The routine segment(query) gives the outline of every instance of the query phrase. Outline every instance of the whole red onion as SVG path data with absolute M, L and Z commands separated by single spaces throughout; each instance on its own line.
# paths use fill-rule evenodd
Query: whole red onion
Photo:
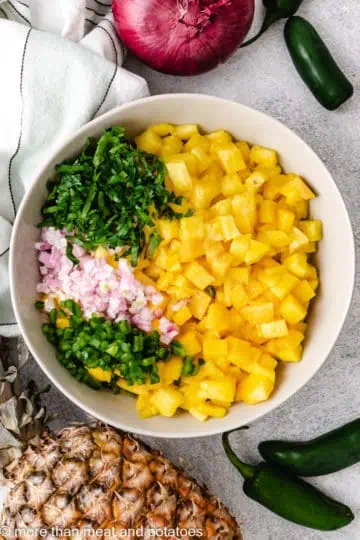
M 144 62 L 156 70 L 175 75 L 192 75 L 205 72 L 224 62 L 241 44 L 250 28 L 254 14 L 254 0 L 113 0 L 112 8 L 119 36 L 132 52 Z

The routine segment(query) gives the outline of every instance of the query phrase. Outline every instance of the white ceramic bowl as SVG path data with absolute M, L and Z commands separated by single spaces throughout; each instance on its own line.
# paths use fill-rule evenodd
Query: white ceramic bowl
M 204 95 L 176 94 L 157 96 L 139 100 L 113 110 L 86 125 L 56 151 L 43 167 L 37 179 L 25 197 L 18 212 L 13 232 L 10 259 L 10 272 L 13 303 L 17 319 L 26 342 L 37 362 L 52 381 L 66 396 L 91 415 L 114 426 L 137 433 L 161 437 L 183 438 L 216 434 L 251 422 L 272 410 L 291 396 L 309 380 L 326 360 L 340 332 L 350 305 L 354 283 L 355 263 L 353 234 L 345 204 L 333 179 L 323 163 L 301 139 L 281 123 L 262 113 L 234 102 Z M 156 417 L 144 420 L 138 417 L 134 400 L 128 396 L 95 391 L 77 382 L 56 360 L 53 347 L 48 343 L 41 332 L 39 316 L 34 307 L 36 296 L 35 286 L 39 279 L 38 268 L 34 243 L 39 238 L 39 231 L 35 226 L 40 220 L 40 209 L 46 197 L 46 181 L 53 176 L 56 164 L 79 153 L 88 136 L 99 136 L 105 129 L 117 124 L 124 126 L 128 135 L 134 135 L 150 125 L 158 122 L 197 123 L 206 131 L 222 128 L 229 131 L 237 138 L 275 148 L 278 152 L 285 171 L 295 171 L 306 179 L 319 196 L 311 204 L 312 215 L 324 221 L 324 239 L 320 244 L 317 260 L 321 278 L 320 292 L 313 304 L 303 360 L 296 364 L 288 364 L 281 369 L 273 396 L 266 402 L 253 406 L 236 403 L 224 419 L 214 419 L 201 423 L 185 413 L 172 418 Z

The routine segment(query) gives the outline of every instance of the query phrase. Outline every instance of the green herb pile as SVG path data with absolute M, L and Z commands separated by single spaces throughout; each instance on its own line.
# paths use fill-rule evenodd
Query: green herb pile
M 156 331 L 146 333 L 124 320 L 116 323 L 94 315 L 90 320 L 83 320 L 80 305 L 71 300 L 61 302 L 58 309 L 53 309 L 49 314 L 49 322 L 42 325 L 42 329 L 49 342 L 56 347 L 58 360 L 78 381 L 83 382 L 96 389 L 109 385 L 115 392 L 119 391 L 116 382 L 120 376 L 113 373 L 116 369 L 129 385 L 147 383 L 154 384 L 160 381 L 157 362 L 161 360 L 166 361 L 172 354 L 184 358 L 183 375 L 196 375 L 203 361 L 195 364 L 192 357 L 186 356 L 182 344 L 175 341 L 169 346 L 160 345 L 160 334 Z M 113 372 L 110 384 L 98 382 L 90 376 L 86 368 L 97 368 Z M 56 324 L 57 318 L 70 317 L 70 327 L 63 329 L 57 328 Z M 37 301 L 36 306 L 38 310 L 43 310 L 43 303 Z
M 71 241 L 90 251 L 100 245 L 112 248 L 125 245 L 127 249 L 124 255 L 130 255 L 132 266 L 136 265 L 138 257 L 145 247 L 145 235 L 144 228 L 153 229 L 155 217 L 177 218 L 182 216 L 169 207 L 170 203 L 180 204 L 182 199 L 167 191 L 164 184 L 165 166 L 156 155 L 149 154 L 136 148 L 124 135 L 124 129 L 120 127 L 112 127 L 103 134 L 99 140 L 89 139 L 79 157 L 57 166 L 58 178 L 48 183 L 48 198 L 42 209 L 43 220 L 38 227 L 52 226 L 58 229 L 64 228 L 73 235 Z M 148 256 L 152 257 L 161 240 L 159 233 L 154 229 L 149 238 Z M 78 262 L 72 254 L 72 247 L 69 242 L 69 256 L 74 263 Z

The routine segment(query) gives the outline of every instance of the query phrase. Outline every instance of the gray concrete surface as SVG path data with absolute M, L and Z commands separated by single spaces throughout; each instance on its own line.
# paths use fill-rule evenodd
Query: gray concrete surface
M 350 211 L 358 250 L 360 238 L 360 99 L 359 95 L 360 87 L 360 5 L 357 0 L 344 0 L 337 2 L 330 0 L 305 0 L 299 13 L 312 21 L 326 40 L 332 52 L 355 86 L 355 96 L 338 111 L 329 113 L 318 104 L 300 80 L 292 65 L 282 37 L 283 23 L 278 23 L 255 45 L 234 55 L 225 65 L 210 73 L 198 77 L 177 78 L 159 74 L 143 66 L 136 59 L 129 58 L 126 67 L 147 78 L 152 94 L 171 92 L 197 92 L 229 98 L 269 113 L 297 132 L 320 156 L 333 174 Z M 271 437 L 305 439 L 353 419 L 359 414 L 360 396 L 359 324 L 360 320 L 360 297 L 357 289 L 349 316 L 337 344 L 324 366 L 308 384 L 283 406 L 252 425 L 250 431 L 233 435 L 234 447 L 249 461 L 257 461 L 256 447 L 259 441 Z M 356 540 L 360 538 L 360 465 L 321 479 L 313 480 L 315 484 L 334 497 L 351 505 L 357 517 L 349 527 L 333 533 L 315 532 L 289 523 L 272 514 L 247 498 L 242 492 L 242 481 L 224 456 L 219 435 L 210 438 L 187 441 L 163 440 L 150 440 L 152 445 L 162 450 L 223 500 L 242 524 L 245 540 Z M 82 413 L 58 392 L 54 388 L 46 399 L 49 409 L 59 414 L 56 426 L 84 419 Z M 44 382 L 44 377 L 33 361 L 25 367 L 24 377 Z

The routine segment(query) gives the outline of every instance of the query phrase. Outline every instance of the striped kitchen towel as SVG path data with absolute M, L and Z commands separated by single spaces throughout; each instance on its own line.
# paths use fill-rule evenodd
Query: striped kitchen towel
M 18 333 L 11 305 L 8 283 L 8 267 L 9 245 L 13 221 L 25 190 L 30 186 L 43 162 L 61 141 L 87 122 L 118 105 L 148 95 L 148 88 L 144 80 L 122 68 L 125 50 L 117 37 L 112 18 L 109 0 L 61 0 L 56 2 L 47 0 L 0 0 L 0 63 L 1 67 L 0 86 L 0 335 L 12 336 Z

